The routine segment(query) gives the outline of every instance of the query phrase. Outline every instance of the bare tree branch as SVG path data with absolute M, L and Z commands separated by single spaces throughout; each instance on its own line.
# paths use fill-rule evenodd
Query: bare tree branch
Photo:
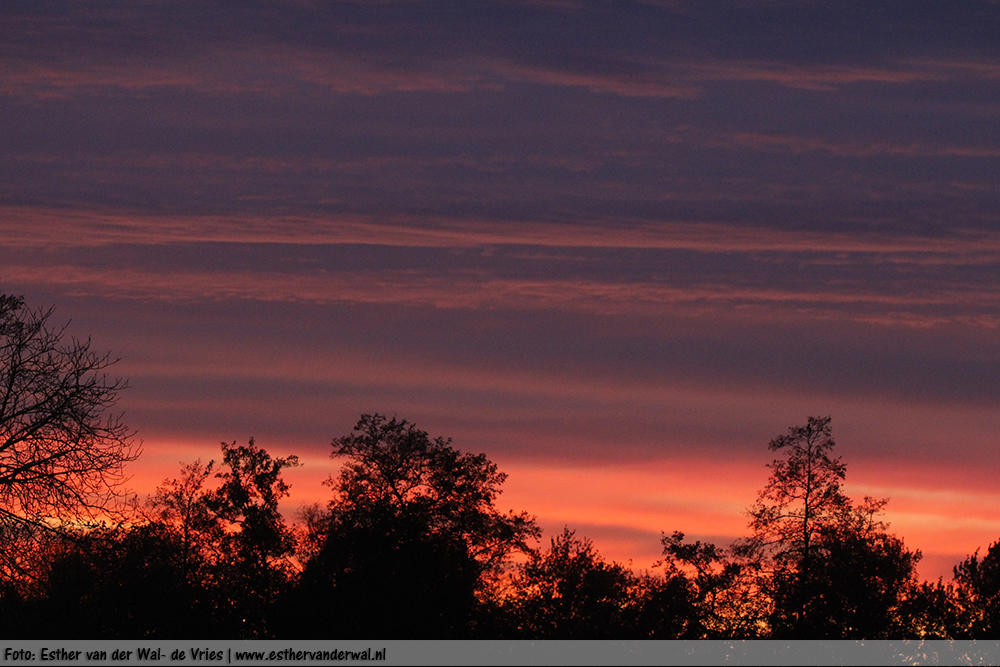
M 0 539 L 3 543 L 0 558 L 0 578 L 23 571 L 9 541 L 29 527 L 56 532 L 100 518 L 115 518 L 125 509 L 127 497 L 122 488 L 126 480 L 124 465 L 138 457 L 141 447 L 119 413 L 113 411 L 119 392 L 129 387 L 126 380 L 109 376 L 107 371 L 118 359 L 91 351 L 91 340 L 66 336 L 67 325 L 53 327 L 48 324 L 53 311 L 27 308 L 22 298 L 0 294 Z

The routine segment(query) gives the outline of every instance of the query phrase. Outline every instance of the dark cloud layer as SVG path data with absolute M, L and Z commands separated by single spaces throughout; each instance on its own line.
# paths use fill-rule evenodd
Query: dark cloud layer
M 514 220 L 541 215 L 560 219 L 632 217 L 702 219 L 775 227 L 869 227 L 874 224 L 932 232 L 943 227 L 995 225 L 995 195 L 990 179 L 999 149 L 994 133 L 999 62 L 993 39 L 997 11 L 992 3 L 829 6 L 819 3 L 682 3 L 664 6 L 629 3 L 593 3 L 558 7 L 513 3 L 353 3 L 321 5 L 285 3 L 32 4 L 6 13 L 2 111 L 14 130 L 4 137 L 3 196 L 11 202 L 66 201 L 179 210 L 447 212 Z

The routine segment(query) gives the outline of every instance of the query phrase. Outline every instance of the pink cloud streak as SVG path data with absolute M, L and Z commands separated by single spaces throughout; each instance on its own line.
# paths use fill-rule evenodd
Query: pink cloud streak
M 415 63 L 398 60 L 380 60 L 362 53 L 340 52 L 289 44 L 248 44 L 203 47 L 197 52 L 143 59 L 120 57 L 116 60 L 95 62 L 66 53 L 42 63 L 12 55 L 2 59 L 1 93 L 33 99 L 60 98 L 117 90 L 135 93 L 170 88 L 213 94 L 248 93 L 284 94 L 305 85 L 334 94 L 376 95 L 401 92 L 461 93 L 476 90 L 501 90 L 510 85 L 528 83 L 567 88 L 581 88 L 594 93 L 647 98 L 693 98 L 701 96 L 705 87 L 716 82 L 766 82 L 797 89 L 826 92 L 857 83 L 900 84 L 949 81 L 957 77 L 997 80 L 1000 65 L 990 61 L 932 61 L 904 60 L 882 67 L 822 63 L 805 66 L 762 60 L 714 60 L 695 62 L 664 57 L 606 59 L 605 72 L 569 67 L 531 64 L 488 54 L 464 53 L 447 60 L 431 59 Z
M 179 302 L 245 299 L 260 301 L 322 304 L 349 303 L 425 307 L 444 309 L 556 309 L 599 314 L 656 313 L 670 307 L 676 313 L 698 314 L 735 307 L 765 308 L 799 317 L 846 317 L 865 321 L 925 326 L 957 319 L 996 328 L 1000 319 L 976 312 L 954 315 L 920 313 L 920 309 L 943 306 L 967 309 L 1000 309 L 1000 288 L 936 288 L 903 295 L 880 293 L 871 289 L 842 292 L 803 287 L 799 290 L 734 286 L 722 284 L 679 287 L 653 282 L 607 282 L 579 279 L 503 279 L 476 272 L 439 275 L 410 270 L 355 273 L 328 273 L 324 271 L 304 273 L 175 270 L 168 273 L 128 269 L 106 269 L 67 265 L 54 266 L 8 265 L 0 268 L 0 280 L 10 284 L 30 284 L 57 287 L 69 295 Z
M 517 245 L 569 248 L 602 248 L 681 249 L 705 252 L 858 252 L 894 255 L 909 253 L 952 256 L 966 255 L 1000 257 L 1000 232 L 956 230 L 943 237 L 880 234 L 781 230 L 710 223 L 671 221 L 656 223 L 622 220 L 600 226 L 593 224 L 481 221 L 450 219 L 413 219 L 402 216 L 345 215 L 336 217 L 235 215 L 223 216 L 156 215 L 136 212 L 52 209 L 8 206 L 0 208 L 7 246 L 11 247 L 88 247 L 115 244 L 155 244 L 208 242 L 320 244 L 363 244 L 406 247 L 465 248 L 499 245 Z

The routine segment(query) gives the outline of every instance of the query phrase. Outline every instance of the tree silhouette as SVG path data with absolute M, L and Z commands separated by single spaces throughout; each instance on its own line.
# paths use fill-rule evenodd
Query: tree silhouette
M 534 552 L 518 572 L 513 581 L 514 595 L 505 607 L 513 618 L 513 637 L 527 639 L 613 639 L 636 638 L 640 630 L 637 625 L 638 611 L 638 579 L 625 567 L 616 563 L 609 563 L 598 553 L 589 539 L 579 538 L 567 526 L 561 535 L 552 538 L 550 548 L 544 553 Z
M 720 548 L 711 543 L 685 542 L 683 532 L 675 531 L 671 536 L 664 534 L 661 540 L 664 558 L 655 565 L 664 569 L 664 582 L 658 595 L 664 620 L 671 616 L 670 627 L 679 632 L 674 638 L 694 639 L 711 638 L 751 638 L 759 636 L 761 631 L 759 621 L 764 614 L 765 605 L 754 582 L 753 568 L 734 559 L 727 549 Z M 669 600 L 664 597 L 667 590 L 675 597 Z
M 774 460 L 768 467 L 772 470 L 771 476 L 749 513 L 754 546 L 767 549 L 778 566 L 793 566 L 801 578 L 807 579 L 812 565 L 817 535 L 825 528 L 835 523 L 851 502 L 840 490 L 846 474 L 846 466 L 830 453 L 835 445 L 831 432 L 831 417 L 809 417 L 806 426 L 790 428 L 788 434 L 777 437 L 768 444 L 771 451 L 786 450 L 787 458 Z
M 876 518 L 888 501 L 868 498 L 858 507 L 840 490 L 847 468 L 832 452 L 834 446 L 829 417 L 810 417 L 806 426 L 790 428 L 788 433 L 771 441 L 769 448 L 774 451 L 786 450 L 787 457 L 769 464 L 773 474 L 748 512 L 753 535 L 734 544 L 734 553 L 761 572 L 759 588 L 770 600 L 772 608 L 769 618 L 771 635 L 776 638 L 894 638 L 907 634 L 900 612 L 906 593 L 915 586 L 915 567 L 921 556 L 919 552 L 908 552 L 900 539 L 886 533 L 886 525 Z
M 334 636 L 398 638 L 451 638 L 471 635 L 480 597 L 488 581 L 513 551 L 527 549 L 526 541 L 539 533 L 532 519 L 525 514 L 501 513 L 493 506 L 506 476 L 483 455 L 465 454 L 450 446 L 450 440 L 432 438 L 409 422 L 376 414 L 362 416 L 351 435 L 333 440 L 333 458 L 346 458 L 338 478 L 327 481 L 336 492 L 321 527 L 319 552 L 306 566 L 286 617 L 299 619 L 286 632 L 309 636 Z
M 274 602 L 287 588 L 293 566 L 288 559 L 295 551 L 295 537 L 278 510 L 278 502 L 288 494 L 289 488 L 282 478 L 282 470 L 299 465 L 297 457 L 273 458 L 251 438 L 247 446 L 222 442 L 223 468 L 213 476 L 222 483 L 215 489 L 203 488 L 215 469 L 215 461 L 203 465 L 200 461 L 183 466 L 181 478 L 164 481 L 151 502 L 160 524 L 168 528 L 176 537 L 184 575 L 189 584 L 201 588 L 211 600 L 212 628 L 204 628 L 202 636 L 257 638 L 268 636 L 269 611 Z
M 967 592 L 951 583 L 946 584 L 940 579 L 936 582 L 920 582 L 910 588 L 900 606 L 899 612 L 904 628 L 903 636 L 914 639 L 940 639 L 944 640 L 969 639 L 975 637 L 975 609 L 969 603 Z
M 253 570 L 267 571 L 269 560 L 282 557 L 294 551 L 294 538 L 278 509 L 278 500 L 288 495 L 289 488 L 282 478 L 282 470 L 300 465 L 296 456 L 273 459 L 250 438 L 248 446 L 222 443 L 223 465 L 227 470 L 214 475 L 223 482 L 218 488 L 205 494 L 204 503 L 226 534 L 233 537 L 227 542 L 235 558 Z
M 773 636 L 781 637 L 847 639 L 897 639 L 911 635 L 911 624 L 906 617 L 905 601 L 917 587 L 915 568 L 921 557 L 920 551 L 910 553 L 900 539 L 886 532 L 887 525 L 875 518 L 886 502 L 866 498 L 863 504 L 853 508 L 835 523 L 824 527 L 817 537 L 814 560 L 805 587 L 800 578 L 779 573 L 771 589 L 775 608 L 771 620 Z
M 22 608 L 23 624 L 18 630 L 19 639 L 49 639 L 55 630 L 62 639 L 180 639 L 201 638 L 213 635 L 213 611 L 202 582 L 185 576 L 182 551 L 176 533 L 163 524 L 150 523 L 127 527 L 97 527 L 80 534 L 76 540 L 62 542 L 48 557 L 32 597 Z
M 295 552 L 295 538 L 278 510 L 278 501 L 288 494 L 289 486 L 282 480 L 282 470 L 299 465 L 297 456 L 272 459 L 264 449 L 256 447 L 252 437 L 247 446 L 222 443 L 224 471 L 215 474 L 223 483 L 205 496 L 205 503 L 216 520 L 217 534 L 216 547 L 222 558 L 218 561 L 223 591 L 232 605 L 233 617 L 240 624 L 235 629 L 239 636 L 250 638 L 267 636 L 267 610 L 287 586 L 292 564 L 286 558 Z
M 0 577 L 11 577 L 31 566 L 22 556 L 31 553 L 27 546 L 40 528 L 50 531 L 122 509 L 124 465 L 138 456 L 140 450 L 120 415 L 110 411 L 127 382 L 109 377 L 105 372 L 116 360 L 91 351 L 91 341 L 66 336 L 66 326 L 52 327 L 49 323 L 52 310 L 31 310 L 20 297 L 0 295 L 0 539 L 5 543 L 0 550 Z
M 978 639 L 1000 639 L 1000 542 L 996 542 L 989 547 L 986 554 L 980 558 L 978 550 L 954 568 L 954 577 L 957 589 L 968 610 L 972 636 Z
M 787 434 L 770 440 L 769 451 L 785 451 L 787 458 L 774 460 L 768 467 L 772 472 L 767 484 L 759 493 L 756 503 L 748 510 L 752 535 L 734 544 L 734 552 L 759 568 L 766 567 L 772 576 L 764 581 L 773 585 L 771 599 L 777 604 L 776 596 L 781 595 L 782 610 L 791 613 L 793 625 L 808 613 L 813 564 L 816 558 L 817 542 L 820 533 L 837 522 L 850 506 L 850 500 L 840 491 L 847 467 L 831 453 L 835 443 L 832 437 L 829 417 L 809 417 L 806 426 L 790 428 Z
M 218 532 L 216 519 L 206 502 L 205 482 L 213 473 L 215 461 L 204 464 L 200 459 L 192 463 L 183 465 L 180 478 L 165 480 L 157 487 L 155 495 L 149 500 L 156 522 L 178 533 L 185 576 L 190 579 L 197 579 L 200 575 L 197 570 L 204 560 L 203 555 Z

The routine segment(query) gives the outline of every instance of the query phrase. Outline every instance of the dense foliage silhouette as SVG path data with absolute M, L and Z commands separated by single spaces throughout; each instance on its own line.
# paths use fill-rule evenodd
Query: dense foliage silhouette
M 972 636 L 995 639 L 1000 637 L 1000 541 L 990 546 L 985 555 L 980 559 L 978 551 L 966 559 L 954 568 L 954 576 L 959 596 L 968 612 Z
M 632 635 L 637 623 L 640 600 L 636 594 L 639 582 L 628 568 L 616 563 L 608 563 L 602 558 L 588 539 L 578 539 L 572 530 L 565 528 L 562 534 L 552 539 L 548 552 L 534 552 L 513 578 L 510 598 L 503 607 L 511 625 L 508 632 L 511 637 L 537 639 L 609 639 Z
M 293 620 L 296 634 L 315 637 L 319 633 L 350 637 L 456 638 L 474 636 L 482 598 L 512 552 L 529 550 L 527 541 L 540 535 L 533 519 L 524 513 L 500 513 L 494 505 L 505 477 L 485 456 L 462 453 L 442 438 L 433 438 L 409 422 L 376 414 L 362 416 L 351 435 L 333 440 L 333 457 L 345 459 L 339 477 L 328 481 L 335 494 L 325 514 L 316 521 L 312 537 L 319 544 L 317 553 L 306 565 L 284 617 Z

